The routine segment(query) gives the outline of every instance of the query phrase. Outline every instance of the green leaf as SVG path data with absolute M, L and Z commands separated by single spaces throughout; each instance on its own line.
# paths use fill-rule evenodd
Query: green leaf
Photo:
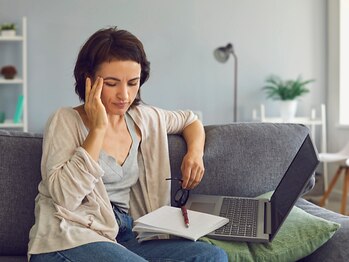
M 304 81 L 301 80 L 303 79 L 299 76 L 296 80 L 291 80 L 283 81 L 280 77 L 273 75 L 266 79 L 266 84 L 263 88 L 266 92 L 267 98 L 270 98 L 276 100 L 292 100 L 309 92 L 309 89 L 305 86 L 314 81 L 313 79 Z

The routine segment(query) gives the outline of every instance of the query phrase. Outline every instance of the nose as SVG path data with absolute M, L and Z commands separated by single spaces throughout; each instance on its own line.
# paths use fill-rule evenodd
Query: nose
M 128 87 L 126 83 L 124 84 L 123 82 L 123 84 L 119 86 L 117 96 L 121 101 L 127 101 L 129 97 L 128 91 Z

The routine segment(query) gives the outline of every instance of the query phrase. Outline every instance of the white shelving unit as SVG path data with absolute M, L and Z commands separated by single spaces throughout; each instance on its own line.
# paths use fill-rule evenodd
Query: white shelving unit
M 20 85 L 21 89 L 19 93 L 23 95 L 23 111 L 21 120 L 18 124 L 13 122 L 13 117 L 7 115 L 4 123 L 0 123 L 0 129 L 19 129 L 23 131 L 28 131 L 28 117 L 27 94 L 28 94 L 27 87 L 27 21 L 26 17 L 22 17 L 22 22 L 21 35 L 12 36 L 6 37 L 0 35 L 0 52 L 2 52 L 1 45 L 6 44 L 19 44 L 18 48 L 21 48 L 21 64 L 21 75 L 17 75 L 15 79 L 8 80 L 0 76 L 0 97 L 2 90 L 1 90 L 4 86 L 13 85 Z M 16 106 L 17 101 L 13 101 L 14 106 Z M 0 63 L 0 68 L 4 65 Z M 14 66 L 18 68 L 18 64 Z

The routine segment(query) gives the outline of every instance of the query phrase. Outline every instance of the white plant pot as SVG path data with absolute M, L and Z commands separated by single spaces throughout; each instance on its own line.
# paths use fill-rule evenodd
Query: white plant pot
M 282 121 L 286 123 L 288 122 L 292 122 L 296 114 L 296 113 L 298 102 L 297 100 L 286 100 L 284 101 L 280 101 L 280 110 Z
M 1 36 L 8 37 L 12 37 L 16 35 L 16 31 L 14 30 L 2 30 L 1 32 Z

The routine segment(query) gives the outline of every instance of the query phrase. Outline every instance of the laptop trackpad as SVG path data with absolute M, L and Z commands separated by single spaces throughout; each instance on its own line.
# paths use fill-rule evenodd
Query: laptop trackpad
M 196 211 L 215 215 L 219 215 L 222 203 L 222 197 L 220 196 L 193 194 L 189 197 L 188 201 L 186 205 L 188 209 Z
M 197 211 L 205 213 L 213 214 L 215 209 L 216 204 L 212 203 L 194 202 L 192 202 L 189 208 L 191 210 Z

